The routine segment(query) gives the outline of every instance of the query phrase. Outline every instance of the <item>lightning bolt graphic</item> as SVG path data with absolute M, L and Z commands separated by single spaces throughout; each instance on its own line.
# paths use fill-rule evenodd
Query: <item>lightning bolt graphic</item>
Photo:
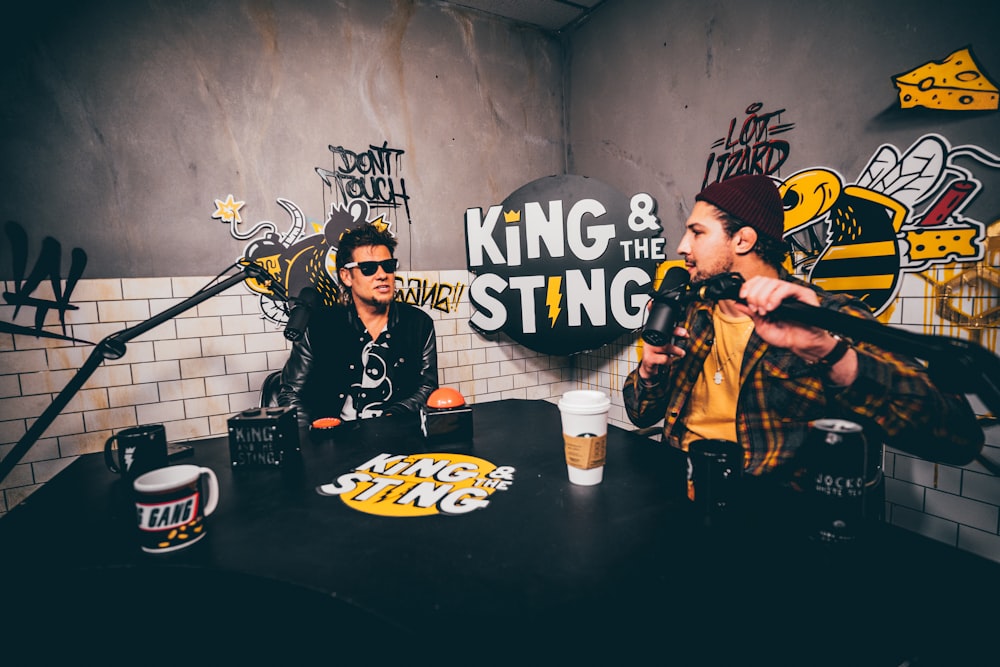
M 559 306 L 562 299 L 561 288 L 562 276 L 550 276 L 548 282 L 546 304 L 549 309 L 549 318 L 551 321 L 551 327 L 554 328 L 557 319 L 561 310 Z

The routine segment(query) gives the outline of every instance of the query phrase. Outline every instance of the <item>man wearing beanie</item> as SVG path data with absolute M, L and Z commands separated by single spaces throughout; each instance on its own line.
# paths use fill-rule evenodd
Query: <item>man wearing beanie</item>
M 881 445 L 885 444 L 930 460 L 961 464 L 971 462 L 983 447 L 984 435 L 965 396 L 938 391 L 917 360 L 805 325 L 766 317 L 786 299 L 873 319 L 870 308 L 850 295 L 827 293 L 791 276 L 783 266 L 788 248 L 783 239 L 783 206 L 775 183 L 765 175 L 745 175 L 709 185 L 698 195 L 677 250 L 683 258 L 693 284 L 732 271 L 746 279 L 739 292 L 741 300 L 691 301 L 675 334 L 679 345 L 643 345 L 641 364 L 629 374 L 623 389 L 625 408 L 634 425 L 648 427 L 663 419 L 662 440 L 685 450 L 696 440 L 720 439 L 742 445 L 745 475 L 793 486 L 803 467 L 796 455 L 808 436 L 811 421 L 826 418 L 846 419 L 862 425 L 869 448 L 869 484 L 880 478 Z

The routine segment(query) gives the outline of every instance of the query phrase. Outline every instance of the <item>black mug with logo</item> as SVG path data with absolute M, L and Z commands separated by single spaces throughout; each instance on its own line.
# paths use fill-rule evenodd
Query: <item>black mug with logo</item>
M 690 442 L 688 454 L 692 497 L 691 499 L 705 526 L 726 525 L 732 521 L 734 512 L 739 509 L 742 495 L 741 485 L 743 474 L 744 453 L 741 445 L 732 441 L 717 439 L 706 439 Z
M 131 481 L 146 472 L 168 465 L 167 440 L 163 424 L 150 424 L 123 429 L 114 435 L 105 442 L 104 451 L 105 463 L 111 472 L 120 474 Z

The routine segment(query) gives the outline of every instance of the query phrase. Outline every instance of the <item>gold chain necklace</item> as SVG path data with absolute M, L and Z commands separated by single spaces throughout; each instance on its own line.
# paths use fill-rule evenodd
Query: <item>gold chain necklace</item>
M 753 329 L 753 322 L 751 321 L 749 325 L 744 331 L 740 332 L 740 337 L 745 339 L 742 347 L 739 347 L 728 355 L 725 360 L 721 360 L 721 355 L 719 349 L 722 336 L 716 335 L 713 347 L 713 352 L 716 362 L 716 370 L 713 376 L 713 381 L 715 385 L 721 385 L 725 379 L 722 370 L 737 354 L 741 354 L 745 351 L 749 336 Z M 719 317 L 716 323 L 723 321 Z M 719 327 L 717 325 L 716 330 L 718 334 Z
M 720 360 L 720 356 L 717 349 L 715 350 L 716 364 L 716 370 L 713 377 L 714 384 L 721 385 L 724 379 L 722 371 L 722 367 L 730 362 L 736 354 L 735 352 L 731 354 L 723 361 Z

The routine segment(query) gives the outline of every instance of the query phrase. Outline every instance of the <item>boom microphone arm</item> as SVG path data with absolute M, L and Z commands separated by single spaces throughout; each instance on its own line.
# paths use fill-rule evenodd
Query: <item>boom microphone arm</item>
M 955 337 L 910 332 L 827 308 L 812 306 L 788 299 L 769 314 L 773 319 L 792 321 L 828 330 L 854 340 L 870 343 L 887 350 L 905 354 L 926 362 L 928 375 L 941 390 L 952 393 L 973 394 L 979 398 L 993 417 L 1000 416 L 1000 357 L 981 345 Z M 739 294 L 744 279 L 737 272 L 713 277 L 699 284 L 691 284 L 692 298 L 707 300 L 732 299 L 740 301 Z M 976 460 L 1000 476 L 1000 467 L 979 455 Z
M 828 330 L 857 341 L 868 342 L 890 351 L 902 353 L 925 361 L 929 375 L 940 389 L 953 393 L 975 394 L 981 399 L 993 416 L 1000 416 L 1000 358 L 989 350 L 973 342 L 953 337 L 929 334 L 920 334 L 888 326 L 874 320 L 867 320 L 835 310 L 810 305 L 787 299 L 768 316 L 775 319 L 792 321 Z M 738 272 L 715 277 L 691 286 L 695 298 L 710 300 L 730 299 L 739 300 L 739 292 L 744 280 Z
M 924 360 L 929 374 L 939 388 L 954 393 L 976 394 L 994 416 L 1000 415 L 1000 357 L 983 347 L 970 341 L 948 336 L 915 333 L 886 326 L 876 321 L 866 320 L 833 310 L 811 306 L 798 302 L 785 302 L 772 312 L 777 319 L 790 320 L 826 329 L 853 339 L 871 343 L 885 349 L 902 353 Z
M 281 285 L 261 265 L 251 262 L 242 265 L 241 271 L 218 283 L 206 287 L 185 300 L 143 322 L 108 336 L 98 343 L 82 366 L 48 407 L 34 422 L 14 447 L 0 462 L 0 481 L 1 483 L 30 449 L 104 360 L 121 358 L 126 352 L 126 343 L 149 330 L 248 278 L 253 278 L 263 283 L 268 283 L 278 298 L 287 301 L 287 295 Z

